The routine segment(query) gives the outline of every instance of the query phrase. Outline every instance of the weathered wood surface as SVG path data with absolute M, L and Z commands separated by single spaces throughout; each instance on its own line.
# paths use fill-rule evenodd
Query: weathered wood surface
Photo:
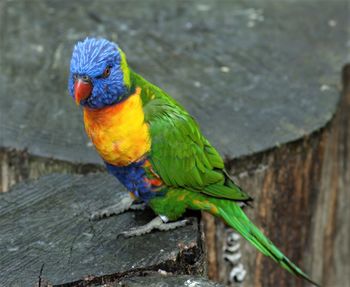
M 237 181 L 255 197 L 254 209 L 247 208 L 247 212 L 256 224 L 262 227 L 271 240 L 288 256 L 324 287 L 350 286 L 349 274 L 350 266 L 350 195 L 349 191 L 350 181 L 350 108 L 350 65 L 344 69 L 344 92 L 335 117 L 325 128 L 310 137 L 257 156 L 253 156 L 231 162 Z M 232 286 L 248 287 L 253 286 L 310 286 L 305 281 L 294 278 L 286 272 L 278 268 L 276 264 L 255 251 L 242 239 L 232 240 L 232 233 L 222 223 L 208 215 L 205 216 L 208 251 L 210 262 L 208 268 L 210 277 L 229 284 L 228 274 L 241 263 L 248 274 L 242 283 L 233 283 Z M 232 263 L 224 257 L 235 256 L 240 253 L 242 257 Z M 236 246 L 240 243 L 240 248 L 232 253 L 228 247 Z
M 103 287 L 146 287 L 144 286 L 151 287 L 183 287 L 181 286 L 188 287 L 224 287 L 221 284 L 212 282 L 208 280 L 201 277 L 196 277 L 185 275 L 175 276 L 171 276 L 154 275 L 150 276 L 142 276 L 127 278 L 121 280 L 117 283 L 105 286 Z
M 126 193 L 113 178 L 104 174 L 95 174 L 86 176 L 53 175 L 42 178 L 37 181 L 16 186 L 12 192 L 0 194 L 0 286 L 34 286 L 39 280 L 39 274 L 43 283 L 48 282 L 55 285 L 73 283 L 83 285 L 114 281 L 121 276 L 131 275 L 135 276 L 145 271 L 156 271 L 160 269 L 170 272 L 186 274 L 201 274 L 205 272 L 204 259 L 197 222 L 169 232 L 155 232 L 139 237 L 130 238 L 118 237 L 118 233 L 131 227 L 147 223 L 154 215 L 143 212 L 130 212 L 95 222 L 89 221 L 89 215 L 94 211 L 119 201 Z
M 340 70 L 347 57 L 348 27 L 348 4 L 346 0 L 326 1 L 217 1 L 160 1 L 142 2 L 105 0 L 96 2 L 66 1 L 5 1 L 0 3 L 0 116 L 0 146 L 2 153 L 2 182 L 3 189 L 24 178 L 35 177 L 53 170 L 69 172 L 87 172 L 100 162 L 83 133 L 81 115 L 65 91 L 69 58 L 73 44 L 87 35 L 105 36 L 118 41 L 127 54 L 133 68 L 178 99 L 198 120 L 209 139 L 226 157 L 231 170 L 243 187 L 255 198 L 254 209 L 248 209 L 249 215 L 289 257 L 325 286 L 347 286 L 350 260 L 349 217 L 349 169 L 349 98 L 343 98 L 342 107 L 330 125 L 329 120 L 334 117 L 339 99 L 338 84 Z M 225 255 L 235 255 L 227 251 L 227 237 L 223 225 L 206 216 L 210 276 L 228 283 L 228 273 L 241 262 L 247 273 L 243 282 L 233 286 L 307 286 L 304 282 L 295 279 L 278 268 L 275 264 L 259 255 L 240 238 L 242 258 L 234 266 L 224 260 Z M 28 158 L 24 166 L 19 158 Z
M 127 53 L 131 67 L 178 99 L 199 121 L 203 131 L 222 154 L 232 158 L 253 154 L 302 137 L 324 126 L 332 117 L 339 97 L 336 89 L 337 73 L 346 55 L 348 13 L 346 0 L 328 1 L 239 1 L 156 1 L 140 2 L 107 0 L 86 2 L 82 1 L 15 1 L 1 1 L 0 86 L 0 147 L 5 150 L 14 149 L 31 155 L 76 163 L 101 163 L 83 132 L 81 114 L 67 94 L 67 81 L 69 61 L 74 43 L 89 35 L 104 36 L 117 41 Z

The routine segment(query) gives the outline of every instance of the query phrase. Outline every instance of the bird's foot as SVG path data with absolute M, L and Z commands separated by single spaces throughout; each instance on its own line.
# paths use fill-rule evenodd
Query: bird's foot
M 145 210 L 146 208 L 146 203 L 133 203 L 130 207 L 129 209 L 132 210 Z
M 110 206 L 98 211 L 92 213 L 90 217 L 90 220 L 101 220 L 99 219 L 110 217 L 110 216 L 120 214 L 126 211 L 131 210 L 141 210 L 145 209 L 146 205 L 143 203 L 139 203 L 133 204 L 135 200 L 128 196 L 129 197 L 124 197 L 120 202 L 114 205 Z
M 169 220 L 164 216 L 157 216 L 157 217 L 153 219 L 148 223 L 142 226 L 134 227 L 126 231 L 121 232 L 119 235 L 121 235 L 125 237 L 129 237 L 138 236 L 145 234 L 152 232 L 151 231 L 156 229 L 161 231 L 165 231 L 178 228 L 184 226 L 190 222 L 190 220 L 186 219 L 174 222 L 166 223 Z

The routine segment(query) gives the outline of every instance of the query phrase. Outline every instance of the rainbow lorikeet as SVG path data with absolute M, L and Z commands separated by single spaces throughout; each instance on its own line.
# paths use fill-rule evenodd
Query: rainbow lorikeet
M 201 133 L 198 125 L 188 112 L 164 91 L 152 84 L 130 69 L 127 63 L 125 54 L 116 44 L 104 39 L 88 38 L 74 46 L 70 67 L 69 92 L 77 104 L 83 107 L 85 129 L 97 151 L 104 161 L 109 172 L 115 176 L 130 192 L 131 196 L 124 199 L 112 209 L 108 209 L 102 213 L 107 214 L 112 212 L 119 213 L 131 208 L 138 208 L 132 203 L 138 199 L 149 205 L 158 216 L 147 225 L 123 233 L 127 236 L 139 235 L 155 229 L 166 230 L 186 224 L 186 220 L 178 221 L 187 209 L 206 211 L 222 219 L 265 255 L 270 257 L 288 271 L 307 280 L 316 285 L 307 275 L 294 264 L 247 218 L 241 206 L 251 200 L 250 196 L 234 183 L 224 168 L 224 162 L 216 150 Z

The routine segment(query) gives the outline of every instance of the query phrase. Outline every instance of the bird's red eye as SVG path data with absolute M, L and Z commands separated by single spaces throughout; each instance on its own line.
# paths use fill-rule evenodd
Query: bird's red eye
M 107 78 L 110 74 L 111 70 L 111 67 L 109 66 L 107 66 L 102 75 L 103 78 Z

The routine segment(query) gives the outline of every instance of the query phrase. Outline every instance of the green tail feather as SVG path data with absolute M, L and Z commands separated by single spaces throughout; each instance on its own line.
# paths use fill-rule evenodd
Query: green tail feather
M 302 278 L 315 285 L 315 286 L 319 286 L 318 284 L 311 280 L 311 278 L 306 274 L 286 257 L 264 234 L 254 225 L 246 215 L 238 204 L 232 201 L 224 200 L 220 199 L 210 198 L 210 202 L 217 207 L 216 215 L 211 208 L 207 210 L 217 216 L 221 216 L 224 221 L 238 232 L 261 252 L 265 255 L 272 258 L 275 261 L 282 267 L 287 270 L 291 273 Z

